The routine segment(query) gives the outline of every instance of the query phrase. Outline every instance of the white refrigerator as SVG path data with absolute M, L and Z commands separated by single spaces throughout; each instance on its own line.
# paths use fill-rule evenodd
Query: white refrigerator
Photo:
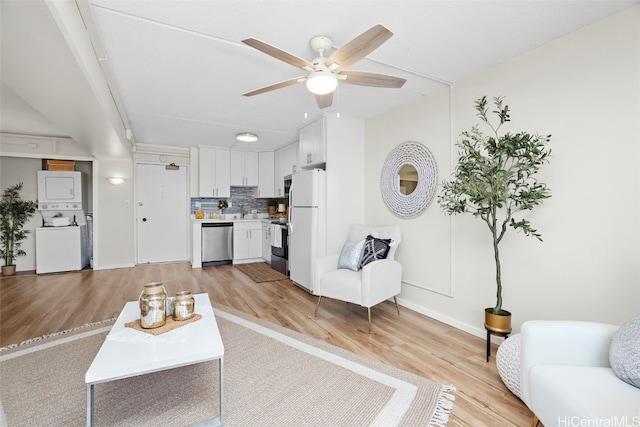
M 313 265 L 315 260 L 326 255 L 326 171 L 318 169 L 304 171 L 293 175 L 289 196 L 289 244 L 288 248 L 290 277 L 293 282 L 311 293 L 315 294 L 313 287 Z

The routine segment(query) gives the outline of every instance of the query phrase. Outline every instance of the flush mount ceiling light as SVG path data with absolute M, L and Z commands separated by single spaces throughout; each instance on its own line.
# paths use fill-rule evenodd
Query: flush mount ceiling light
M 247 132 L 243 133 L 240 133 L 236 135 L 236 139 L 239 141 L 248 142 L 254 142 L 258 140 L 258 136 L 255 134 Z
M 107 180 L 110 184 L 115 185 L 121 185 L 125 180 L 124 178 L 120 177 L 108 177 Z

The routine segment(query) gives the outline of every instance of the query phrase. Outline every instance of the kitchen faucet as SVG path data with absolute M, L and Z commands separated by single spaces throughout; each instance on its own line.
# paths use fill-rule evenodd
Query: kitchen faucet
M 244 205 L 242 204 L 240 204 L 240 213 L 241 217 L 239 218 L 243 219 L 245 214 L 244 213 Z

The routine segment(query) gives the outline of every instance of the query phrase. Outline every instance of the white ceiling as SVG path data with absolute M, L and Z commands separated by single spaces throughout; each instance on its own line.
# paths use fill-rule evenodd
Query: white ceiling
M 135 142 L 156 145 L 187 146 L 212 145 L 251 150 L 272 150 L 296 140 L 298 128 L 322 112 L 365 119 L 415 99 L 465 76 L 490 67 L 633 5 L 639 1 L 213 1 L 89 0 L 90 7 L 80 7 L 90 31 L 93 24 L 99 35 L 92 40 L 101 65 L 109 77 L 112 92 L 121 99 Z M 371 71 L 406 78 L 407 82 L 402 89 L 385 89 L 340 85 L 331 108 L 319 110 L 313 97 L 302 84 L 251 97 L 242 97 L 243 93 L 306 73 L 243 44 L 241 40 L 254 37 L 310 61 L 316 56 L 307 43 L 316 35 L 329 36 L 336 49 L 379 22 L 395 35 L 363 60 L 351 66 L 350 70 Z M 42 88 L 37 95 L 27 90 L 24 79 L 15 77 L 35 64 L 24 52 L 39 52 L 32 44 L 41 43 L 43 22 L 31 19 L 32 13 L 45 14 L 43 6 L 20 14 L 15 3 L 2 0 L 2 132 L 67 135 L 77 140 L 88 133 L 51 111 L 51 96 L 65 104 L 59 92 Z M 55 71 L 59 66 L 48 62 L 74 60 L 71 53 L 41 57 L 40 66 Z M 258 133 L 259 143 L 236 143 L 234 134 L 245 131 Z M 53 38 L 63 44 L 68 35 L 62 31 Z M 95 153 L 97 146 L 88 144 Z

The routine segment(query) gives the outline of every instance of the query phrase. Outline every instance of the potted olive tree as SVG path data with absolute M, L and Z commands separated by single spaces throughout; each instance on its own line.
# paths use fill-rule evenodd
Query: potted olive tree
M 20 248 L 22 242 L 26 237 L 28 230 L 24 230 L 24 225 L 35 213 L 37 206 L 36 202 L 22 200 L 20 193 L 24 183 L 20 183 L 13 186 L 6 188 L 0 200 L 0 257 L 6 261 L 1 270 L 3 276 L 14 275 L 16 267 L 13 260 L 17 257 L 26 255 L 25 251 Z
M 508 229 L 521 230 L 526 236 L 530 236 L 542 241 L 541 236 L 526 219 L 513 217 L 520 212 L 529 211 L 551 196 L 550 191 L 545 184 L 538 182 L 536 175 L 543 164 L 547 162 L 551 152 L 547 145 L 552 135 L 542 136 L 525 132 L 499 134 L 500 129 L 505 123 L 510 121 L 509 107 L 503 103 L 503 97 L 495 97 L 493 101 L 495 108 L 491 113 L 495 116 L 496 125 L 490 119 L 486 96 L 474 102 L 478 117 L 488 126 L 490 132 L 486 136 L 476 124 L 470 131 L 462 132 L 462 139 L 456 145 L 459 150 L 459 158 L 450 181 L 445 181 L 438 197 L 438 201 L 443 211 L 450 215 L 462 213 L 469 213 L 485 222 L 492 236 L 497 292 L 496 306 L 485 309 L 485 327 L 491 331 L 501 333 L 511 333 L 511 313 L 502 309 L 502 287 L 499 245 Z

